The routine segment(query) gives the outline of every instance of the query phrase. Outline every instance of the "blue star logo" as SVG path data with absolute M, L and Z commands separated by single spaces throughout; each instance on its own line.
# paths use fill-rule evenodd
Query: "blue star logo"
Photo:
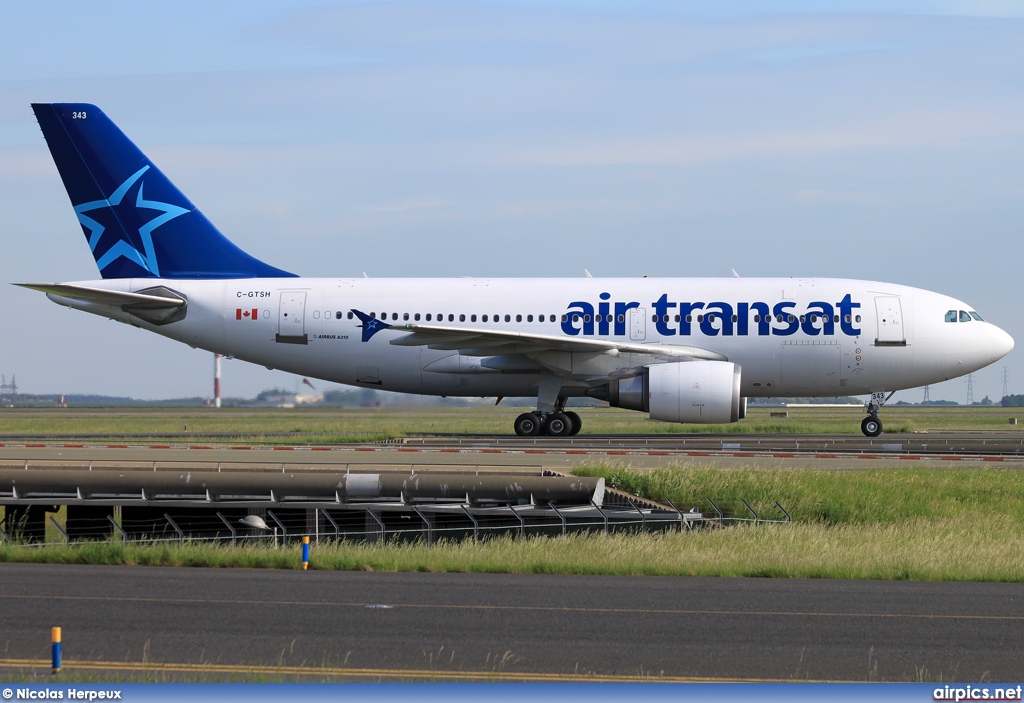
M 362 341 L 367 342 L 379 331 L 391 328 L 391 325 L 353 308 L 352 311 L 363 324 L 357 326 L 362 328 Z
M 114 261 L 122 256 L 159 278 L 160 272 L 152 237 L 154 230 L 173 219 L 189 212 L 189 210 L 167 203 L 156 201 L 147 201 L 144 197 L 143 184 L 139 181 L 149 168 L 148 164 L 125 180 L 108 199 L 84 203 L 74 208 L 80 222 L 89 231 L 88 242 L 101 272 Z M 163 213 L 138 227 L 139 241 L 134 241 L 130 232 L 125 228 L 123 234 L 113 231 L 118 240 L 98 257 L 96 251 L 108 227 L 84 213 L 108 208 L 112 211 L 114 219 L 119 225 L 127 218 L 118 218 L 116 208 L 120 207 L 128 192 L 138 181 L 139 183 L 135 204 L 136 209 L 154 210 Z

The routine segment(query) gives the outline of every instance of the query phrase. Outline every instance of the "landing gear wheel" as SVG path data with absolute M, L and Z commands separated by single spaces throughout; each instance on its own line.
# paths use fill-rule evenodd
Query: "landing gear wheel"
M 568 436 L 574 436 L 578 434 L 582 427 L 582 421 L 580 417 L 576 412 L 568 411 L 563 414 L 569 419 L 571 425 L 571 429 Z
M 515 433 L 519 436 L 536 436 L 540 434 L 541 426 L 541 421 L 539 416 L 533 413 L 525 413 L 518 416 L 514 423 L 514 427 Z
M 544 433 L 549 436 L 557 436 L 555 437 L 569 436 L 572 430 L 572 423 L 565 413 L 560 412 L 556 412 L 549 415 L 544 424 Z
M 882 432 L 882 423 L 877 417 L 869 416 L 862 421 L 861 427 L 863 434 L 869 437 L 878 437 Z

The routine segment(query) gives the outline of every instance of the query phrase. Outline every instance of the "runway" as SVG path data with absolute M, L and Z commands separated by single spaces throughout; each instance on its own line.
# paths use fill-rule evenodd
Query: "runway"
M 77 661 L 93 676 L 96 669 L 162 672 L 171 677 L 200 672 L 228 677 L 254 668 L 288 677 L 357 680 L 783 680 L 1014 680 L 1020 677 L 1024 643 L 1018 635 L 1024 625 L 1024 585 L 1014 584 L 640 577 L 275 571 L 0 564 L 2 621 L 0 670 L 30 670 L 47 665 L 50 626 L 63 626 L 65 678 L 74 679 Z
M 406 438 L 378 443 L 322 445 L 284 444 L 289 437 L 277 438 L 282 444 L 201 443 L 194 437 L 168 436 L 166 444 L 126 436 L 117 443 L 92 440 L 86 437 L 4 437 L 0 444 L 0 464 L 72 468 L 89 465 L 111 467 L 146 465 L 151 468 L 244 469 L 277 470 L 371 470 L 464 471 L 537 474 L 544 470 L 567 471 L 580 464 L 607 463 L 654 469 L 671 464 L 690 463 L 717 466 L 753 466 L 766 468 L 851 469 L 959 466 L 963 467 L 996 466 L 1009 469 L 1024 469 L 1024 439 L 1019 432 L 938 432 L 886 435 L 874 439 L 851 435 L 581 435 L 569 438 L 523 438 L 489 435 L 456 435 Z

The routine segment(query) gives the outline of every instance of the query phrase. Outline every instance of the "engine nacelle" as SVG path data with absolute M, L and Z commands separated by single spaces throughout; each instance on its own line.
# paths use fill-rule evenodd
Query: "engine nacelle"
M 740 396 L 741 378 L 741 367 L 729 362 L 697 360 L 652 365 L 645 367 L 640 375 L 611 381 L 607 386 L 591 390 L 587 395 L 607 400 L 611 406 L 649 412 L 652 419 L 671 422 L 716 424 L 735 422 L 745 417 L 746 398 Z

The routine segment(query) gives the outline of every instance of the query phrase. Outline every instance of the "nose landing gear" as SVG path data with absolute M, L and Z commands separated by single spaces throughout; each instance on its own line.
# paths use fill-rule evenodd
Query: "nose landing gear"
M 877 415 L 870 415 L 862 421 L 861 426 L 862 432 L 869 437 L 878 437 L 882 432 L 883 427 L 881 422 Z
M 891 398 L 895 391 L 891 392 L 888 395 L 883 391 L 872 393 L 871 398 L 867 405 L 868 416 L 862 421 L 861 426 L 862 433 L 869 437 L 877 437 L 882 433 L 883 427 L 882 423 L 878 416 L 880 409 L 889 398 Z

